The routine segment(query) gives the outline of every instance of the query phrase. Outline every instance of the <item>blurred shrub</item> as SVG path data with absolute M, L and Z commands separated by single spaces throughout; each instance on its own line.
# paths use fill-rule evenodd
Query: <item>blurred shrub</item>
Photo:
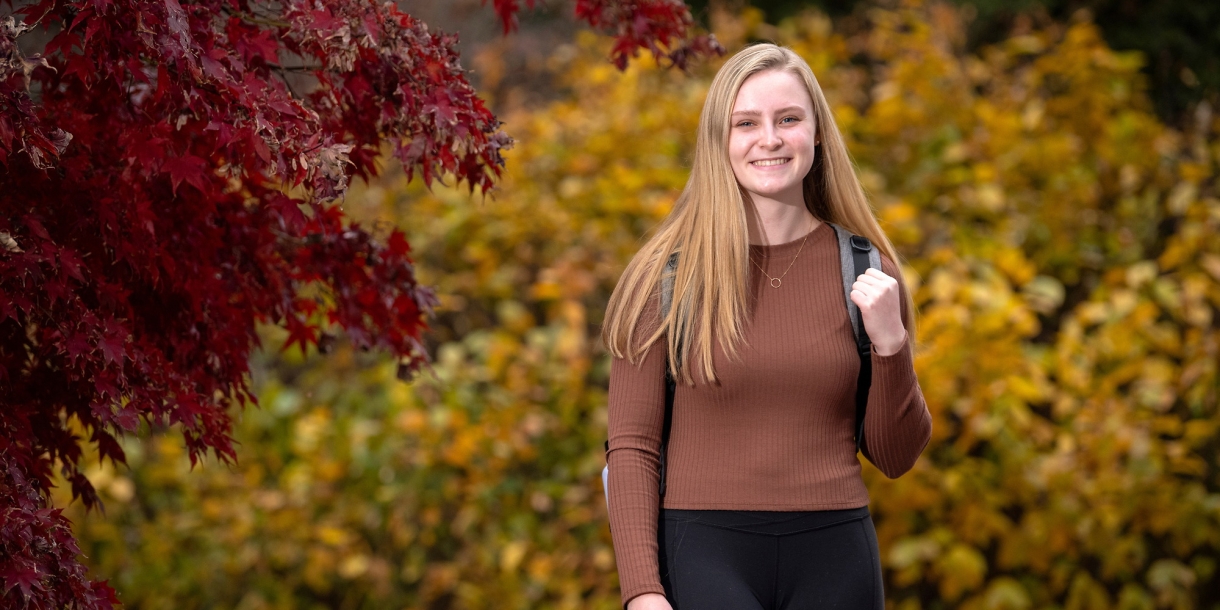
M 901 249 L 921 313 L 917 370 L 935 420 L 934 440 L 914 471 L 893 483 L 866 467 L 892 608 L 990 609 L 1220 608 L 1220 458 L 1217 362 L 1220 358 L 1220 209 L 1216 179 L 1220 125 L 1203 106 L 1193 132 L 1174 132 L 1155 120 L 1141 86 L 1138 56 L 1109 51 L 1089 22 L 1062 24 L 1016 36 L 976 54 L 965 53 L 962 17 L 949 6 L 908 4 L 869 12 L 869 27 L 845 37 L 815 13 L 767 26 L 756 12 L 716 16 L 717 35 L 731 50 L 756 37 L 795 47 L 819 75 L 884 224 Z M 640 62 L 623 74 L 613 70 L 596 40 L 584 39 L 553 54 L 562 99 L 539 108 L 502 100 L 507 127 L 518 141 L 496 198 L 472 202 L 460 188 L 428 191 L 393 176 L 348 196 L 352 216 L 406 227 L 422 281 L 436 286 L 443 302 L 434 325 L 435 371 L 408 385 L 394 380 L 393 367 L 339 345 L 330 356 L 267 355 L 256 376 L 262 407 L 241 414 L 239 464 L 231 470 L 210 462 L 193 475 L 177 443 L 155 436 L 127 444 L 130 472 L 100 467 L 91 475 L 107 501 L 107 515 L 72 514 L 87 559 L 132 608 L 615 608 L 618 592 L 600 485 L 608 360 L 596 337 L 609 291 L 642 236 L 662 218 L 685 180 L 699 108 L 715 64 L 686 76 Z M 485 79 L 497 75 L 496 56 L 481 58 Z

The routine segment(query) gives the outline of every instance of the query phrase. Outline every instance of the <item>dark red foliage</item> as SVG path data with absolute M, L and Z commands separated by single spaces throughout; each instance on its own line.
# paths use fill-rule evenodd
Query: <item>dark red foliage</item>
M 0 592 L 0 607 L 107 609 L 116 600 L 108 585 L 86 580 L 67 522 L 45 499 L 56 467 L 87 507 L 99 502 L 81 467 L 83 444 L 92 442 L 102 459 L 125 462 L 118 437 L 146 425 L 181 429 L 192 463 L 210 451 L 226 462 L 235 456 L 230 436 L 232 408 L 256 401 L 249 388 L 248 362 L 260 321 L 278 324 L 288 330 L 287 346 L 325 348 L 339 329 L 358 347 L 388 351 L 398 357 L 405 377 L 425 360 L 418 340 L 435 298 L 416 282 L 406 239 L 397 228 L 378 236 L 347 220 L 337 203 L 351 176 L 372 177 L 383 147 L 427 184 L 446 174 L 486 192 L 500 173 L 510 139 L 467 82 L 455 49 L 456 36 L 436 33 L 391 4 L 359 0 L 256 2 L 245 0 L 41 0 L 0 19 Z M 684 46 L 690 15 L 679 1 L 653 0 L 634 2 L 577 2 L 579 17 L 617 35 L 616 63 L 645 46 L 682 64 Z M 16 40 L 31 27 L 45 28 L 51 39 L 40 54 L 23 55 Z M 514 22 L 519 2 L 496 0 L 495 9 L 508 30 Z
M 657 59 L 666 59 L 683 70 L 692 56 L 706 56 L 725 53 L 723 47 L 709 34 L 690 38 L 689 34 L 693 21 L 688 8 L 682 0 L 576 0 L 576 17 L 597 29 L 615 37 L 615 44 L 611 53 L 611 59 L 619 69 L 624 69 L 640 48 L 649 49 Z
M 29 481 L 14 463 L 0 469 L 0 497 L 4 498 L 0 516 L 0 608 L 67 608 L 74 607 L 104 609 L 113 608 L 118 602 L 114 591 L 105 582 L 89 582 L 84 567 L 77 560 L 79 549 L 72 535 L 70 524 L 60 510 L 47 507 L 35 481 Z
M 691 57 L 718 55 L 726 52 L 710 33 L 691 37 L 693 22 L 689 9 L 682 0 L 575 0 L 575 17 L 594 28 L 615 38 L 610 58 L 620 70 L 625 68 L 629 60 L 635 57 L 639 49 L 649 49 L 657 59 L 664 59 L 685 70 Z M 521 0 L 493 0 L 494 10 L 501 21 L 506 34 L 518 28 L 517 14 L 521 8 Z M 523 0 L 530 9 L 534 8 L 536 0 Z

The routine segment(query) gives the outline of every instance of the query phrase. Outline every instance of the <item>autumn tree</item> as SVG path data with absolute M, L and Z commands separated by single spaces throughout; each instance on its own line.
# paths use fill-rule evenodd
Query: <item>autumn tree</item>
M 85 507 L 100 502 L 80 462 L 85 449 L 118 465 L 126 460 L 118 439 L 142 426 L 179 428 L 192 464 L 210 452 L 225 462 L 235 458 L 231 435 L 233 409 L 258 402 L 250 389 L 248 364 L 258 322 L 271 322 L 287 330 L 286 347 L 326 349 L 341 330 L 357 348 L 383 350 L 400 359 L 399 376 L 409 375 L 426 359 L 419 340 L 435 296 L 417 281 L 402 230 L 373 231 L 349 220 L 339 205 L 352 177 L 369 178 L 379 171 L 374 161 L 384 149 L 426 185 L 445 175 L 486 193 L 501 172 L 511 139 L 469 85 L 455 49 L 456 35 L 435 32 L 390 4 L 361 0 L 261 2 L 242 0 L 45 0 L 13 6 L 0 21 L 0 583 L 4 607 L 106 608 L 117 600 L 107 584 L 86 579 L 67 521 L 46 499 L 56 468 Z M 616 38 L 612 60 L 621 67 L 642 48 L 675 64 L 718 48 L 713 38 L 689 36 L 691 17 L 680 0 L 577 0 L 575 17 Z M 494 9 L 509 32 L 521 7 L 515 0 L 494 0 Z M 40 30 L 48 41 L 39 49 L 25 49 L 22 37 Z

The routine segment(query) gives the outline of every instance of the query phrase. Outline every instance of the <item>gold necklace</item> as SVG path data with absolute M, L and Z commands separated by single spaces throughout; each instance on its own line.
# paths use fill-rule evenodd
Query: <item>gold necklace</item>
M 782 284 L 782 279 L 791 269 L 802 250 L 809 235 L 812 231 L 812 228 L 806 235 L 792 261 L 782 274 L 777 277 L 771 277 L 752 257 L 751 260 L 769 280 L 769 282 L 772 288 L 779 288 Z

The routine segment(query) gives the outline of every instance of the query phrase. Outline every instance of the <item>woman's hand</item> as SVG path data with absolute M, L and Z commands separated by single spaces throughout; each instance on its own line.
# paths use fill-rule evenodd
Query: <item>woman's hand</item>
M 672 607 L 664 596 L 656 593 L 646 593 L 631 599 L 627 606 L 627 610 L 672 610 Z
M 875 350 L 879 355 L 886 356 L 896 353 L 902 345 L 906 337 L 906 331 L 901 318 L 900 294 L 897 280 L 876 269 L 870 268 L 853 283 L 850 295 L 852 301 L 860 308 L 865 328 Z

